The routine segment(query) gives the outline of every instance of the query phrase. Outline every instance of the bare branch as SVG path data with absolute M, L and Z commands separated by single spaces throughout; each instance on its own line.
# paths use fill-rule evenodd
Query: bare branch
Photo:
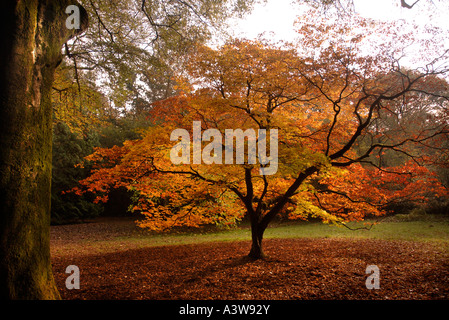
M 421 0 L 417 0 L 411 5 L 408 4 L 404 1 L 406 0 L 401 0 L 401 6 L 408 9 L 412 9 L 414 5 L 418 3 Z

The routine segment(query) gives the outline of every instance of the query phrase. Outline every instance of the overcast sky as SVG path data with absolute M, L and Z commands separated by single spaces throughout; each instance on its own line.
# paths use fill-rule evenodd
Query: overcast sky
M 240 37 L 254 38 L 265 31 L 269 37 L 278 40 L 292 40 L 295 36 L 293 25 L 294 22 L 301 13 L 301 8 L 305 8 L 305 4 L 300 6 L 291 4 L 292 0 L 268 0 L 266 5 L 261 5 L 255 8 L 254 12 L 243 20 L 237 21 L 234 24 L 235 36 Z M 369 17 L 378 20 L 387 20 L 404 19 L 408 21 L 414 21 L 420 24 L 428 24 L 440 27 L 449 32 L 449 0 L 421 0 L 412 9 L 408 9 L 400 7 L 400 0 L 354 0 L 356 12 L 365 17 Z M 413 3 L 414 0 L 407 1 Z

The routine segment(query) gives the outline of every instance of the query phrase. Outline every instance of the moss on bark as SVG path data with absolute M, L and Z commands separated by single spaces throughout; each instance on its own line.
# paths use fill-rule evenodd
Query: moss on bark
M 65 8 L 69 5 L 69 1 L 36 1 L 5 1 L 0 4 L 0 12 L 9 32 L 1 34 L 0 61 L 0 245 L 0 297 L 12 299 L 58 299 L 59 295 L 54 282 L 51 268 L 49 234 L 50 219 L 52 131 L 52 115 L 50 94 L 53 80 L 54 70 L 61 58 L 61 47 L 74 31 L 65 28 Z

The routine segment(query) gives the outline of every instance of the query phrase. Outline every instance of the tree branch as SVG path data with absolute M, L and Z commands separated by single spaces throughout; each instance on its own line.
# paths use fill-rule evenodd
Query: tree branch
M 411 5 L 408 4 L 404 1 L 406 0 L 401 0 L 401 6 L 408 9 L 412 9 L 414 5 L 420 1 L 421 0 L 417 0 Z

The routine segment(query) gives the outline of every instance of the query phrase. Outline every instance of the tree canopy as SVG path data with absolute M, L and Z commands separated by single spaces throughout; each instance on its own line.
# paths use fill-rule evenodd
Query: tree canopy
M 225 33 L 227 20 L 231 17 L 241 16 L 250 11 L 256 1 L 225 0 L 221 1 L 178 0 L 174 1 L 159 0 L 155 1 L 137 0 L 115 1 L 85 0 L 80 2 L 89 14 L 90 25 L 84 34 L 75 37 L 65 44 L 64 53 L 67 58 L 66 63 L 70 68 L 72 75 L 72 84 L 80 95 L 89 95 L 84 90 L 84 86 L 97 86 L 102 94 L 107 96 L 108 102 L 116 108 L 124 110 L 140 99 L 148 103 L 169 97 L 175 92 L 173 78 L 174 72 L 182 67 L 184 55 L 196 44 L 206 42 L 215 34 Z

